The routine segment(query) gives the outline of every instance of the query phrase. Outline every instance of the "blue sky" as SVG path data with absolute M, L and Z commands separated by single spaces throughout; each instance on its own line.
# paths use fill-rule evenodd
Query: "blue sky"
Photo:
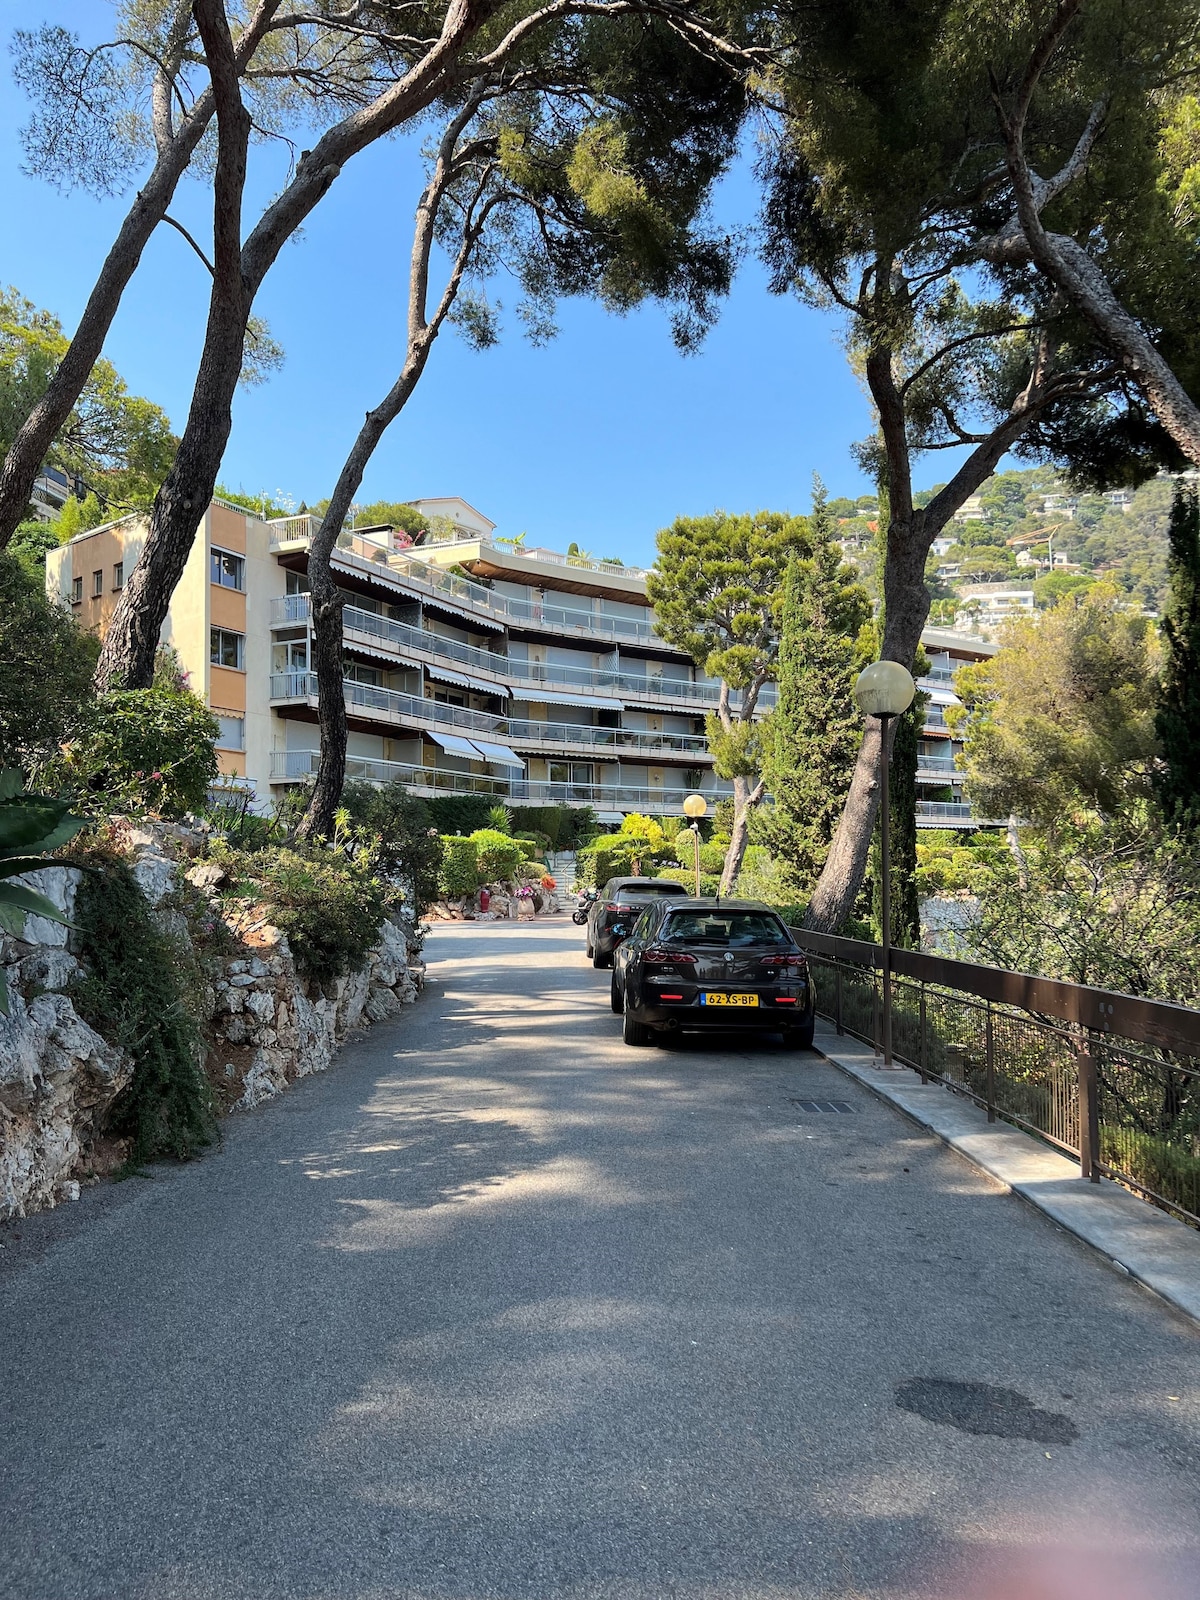
M 450 330 L 439 339 L 419 390 L 378 451 L 363 486 L 362 500 L 462 494 L 510 534 L 528 531 L 529 541 L 562 547 L 573 538 L 595 554 L 645 561 L 653 554 L 653 532 L 676 516 L 724 508 L 808 510 L 812 473 L 819 470 L 832 494 L 860 494 L 871 489 L 853 462 L 849 446 L 871 427 L 867 401 L 847 366 L 835 320 L 767 293 L 761 268 L 749 258 L 701 354 L 684 358 L 674 351 L 664 313 L 652 306 L 621 319 L 586 301 L 563 305 L 558 339 L 532 350 L 509 320 L 502 344 L 484 354 L 471 353 Z M 328 493 L 363 413 L 394 380 L 411 215 L 421 183 L 416 140 L 389 140 L 350 163 L 297 242 L 286 246 L 257 302 L 288 359 L 266 385 L 240 394 L 221 478 L 232 488 L 285 493 L 310 502 Z M 29 107 L 6 73 L 0 98 L 0 214 L 10 220 L 0 252 L 0 278 L 58 314 L 70 331 L 128 202 L 59 192 L 22 174 L 18 131 Z M 105 349 L 133 389 L 163 405 L 177 428 L 185 417 L 207 303 L 206 274 L 179 234 L 164 227 L 149 245 Z M 104 0 L 24 0 L 21 22 L 59 22 L 90 40 L 103 37 L 113 14 Z M 748 175 L 732 173 L 718 196 L 719 218 L 728 228 L 752 223 L 756 198 Z M 203 240 L 210 230 L 201 185 L 184 184 L 172 210 Z M 284 174 L 279 152 L 257 148 L 250 197 L 265 202 Z

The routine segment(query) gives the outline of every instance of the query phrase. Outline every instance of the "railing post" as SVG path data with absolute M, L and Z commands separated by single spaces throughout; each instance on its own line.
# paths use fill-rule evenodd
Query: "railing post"
M 923 982 L 919 990 L 919 1025 L 920 1029 L 919 1068 L 922 1083 L 928 1083 L 928 1044 L 926 991 Z
M 835 973 L 835 1021 L 836 1033 L 840 1036 L 844 1036 L 842 997 L 842 969 L 840 963 L 835 963 L 834 969 Z
M 1081 1176 L 1090 1182 L 1099 1183 L 1099 1116 L 1096 1059 L 1087 1046 L 1077 1051 L 1080 1156 Z
M 985 1086 L 988 1123 L 995 1121 L 994 1037 L 992 1007 L 988 1001 L 985 1012 Z
M 872 979 L 872 1040 L 873 1052 L 878 1056 L 881 1052 L 881 1016 L 879 983 L 877 970 L 872 963 L 871 975 Z

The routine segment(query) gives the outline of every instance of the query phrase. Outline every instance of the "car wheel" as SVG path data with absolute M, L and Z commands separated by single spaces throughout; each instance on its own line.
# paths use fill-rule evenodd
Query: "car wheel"
M 615 971 L 611 977 L 610 992 L 610 1001 L 612 1011 L 617 1014 L 623 1014 L 623 1000 L 621 992 L 618 986 Z
M 594 968 L 599 969 L 609 968 L 612 964 L 612 954 L 597 950 L 592 953 L 592 963 Z
M 623 1017 L 623 1040 L 626 1045 L 635 1046 L 641 1046 L 649 1044 L 653 1038 L 652 1030 L 647 1026 L 636 1021 L 631 1015 L 629 1007 L 628 992 L 626 991 L 622 1013 Z
M 814 1040 L 815 1018 L 809 1018 L 805 1023 L 798 1027 L 784 1030 L 783 1035 L 785 1047 L 791 1049 L 812 1049 Z
M 587 959 L 591 960 L 593 957 L 593 948 L 589 934 L 586 944 L 586 953 Z

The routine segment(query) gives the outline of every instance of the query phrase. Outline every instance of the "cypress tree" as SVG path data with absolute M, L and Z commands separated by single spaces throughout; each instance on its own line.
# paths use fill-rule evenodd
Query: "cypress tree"
M 917 795 L 918 741 L 929 696 L 919 690 L 912 706 L 896 720 L 889 774 L 891 893 L 891 940 L 897 946 L 918 948 L 920 943 L 920 920 L 916 878 L 917 860 Z M 878 936 L 882 926 L 880 826 L 877 821 L 871 868 L 874 925 Z
M 1166 646 L 1166 661 L 1156 731 L 1161 744 L 1164 764 L 1158 784 L 1160 802 L 1167 820 L 1192 828 L 1200 827 L 1200 502 L 1195 491 L 1181 487 L 1176 490 L 1169 524 L 1168 597 L 1160 625 Z
M 815 483 L 808 558 L 790 560 L 784 579 L 777 679 L 778 699 L 771 721 L 764 772 L 775 805 L 762 819 L 758 831 L 799 896 L 809 893 L 823 864 L 847 794 L 862 734 L 861 718 L 852 694 L 857 632 L 870 613 L 866 594 L 842 561 L 822 484 Z

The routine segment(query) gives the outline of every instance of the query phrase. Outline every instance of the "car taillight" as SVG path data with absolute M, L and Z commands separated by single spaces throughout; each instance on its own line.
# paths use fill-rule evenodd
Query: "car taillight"
M 696 965 L 697 957 L 689 953 L 679 952 L 659 947 L 650 947 L 644 953 L 644 958 L 647 963 L 676 965 L 687 964 Z
M 805 956 L 799 955 L 776 955 L 761 958 L 761 964 L 765 966 L 805 968 L 807 964 Z

